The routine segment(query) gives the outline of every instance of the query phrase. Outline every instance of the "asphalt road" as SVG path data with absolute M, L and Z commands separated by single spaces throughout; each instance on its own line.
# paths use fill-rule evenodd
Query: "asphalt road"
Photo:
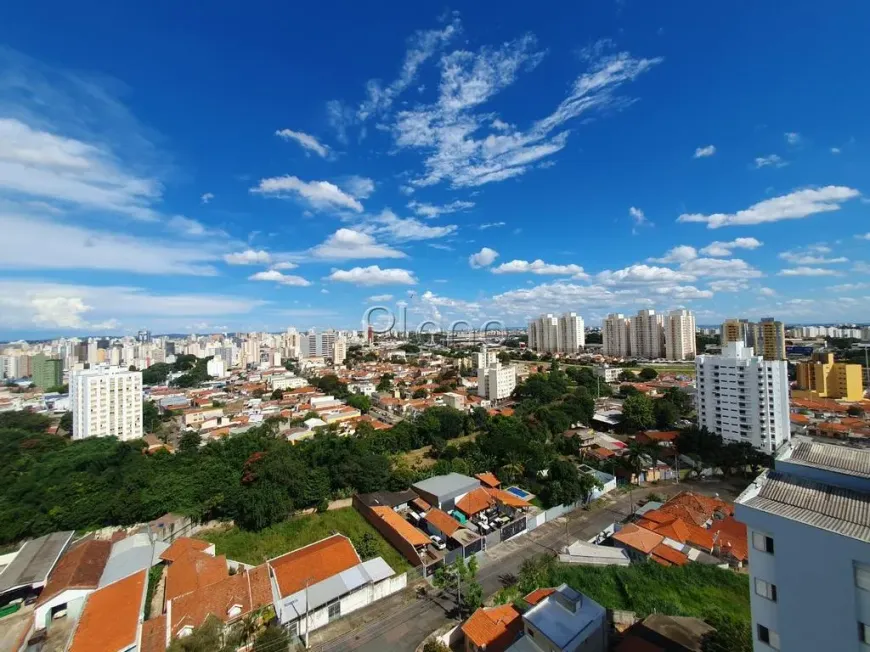
M 485 598 L 493 595 L 517 575 L 524 559 L 541 554 L 556 554 L 568 542 L 579 539 L 588 540 L 610 524 L 624 519 L 630 512 L 630 498 L 635 501 L 653 492 L 669 497 L 683 490 L 688 489 L 709 495 L 719 492 L 729 495 L 728 487 L 717 483 L 701 483 L 647 487 L 619 497 L 616 501 L 594 511 L 577 510 L 563 518 L 547 523 L 528 533 L 488 550 L 483 557 L 477 579 L 481 585 Z M 390 607 L 377 603 L 366 608 L 369 616 L 376 615 L 369 623 L 321 645 L 313 645 L 312 649 L 322 652 L 382 652 L 386 650 L 401 652 L 412 652 L 432 632 L 451 622 L 458 624 L 454 614 L 456 605 L 452 599 L 430 588 L 428 597 Z

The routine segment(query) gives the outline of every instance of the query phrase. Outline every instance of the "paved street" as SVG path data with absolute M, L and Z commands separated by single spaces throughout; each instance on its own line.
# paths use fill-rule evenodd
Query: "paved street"
M 347 618 L 359 624 L 355 629 L 342 634 L 326 643 L 317 645 L 312 641 L 312 648 L 324 652 L 343 652 L 347 651 L 378 652 L 389 650 L 412 652 L 427 635 L 450 622 L 455 605 L 449 597 L 438 595 L 436 590 L 430 588 L 428 598 L 417 598 L 411 589 L 399 596 L 393 596 Z M 615 501 L 595 511 L 577 510 L 565 517 L 549 522 L 530 532 L 493 548 L 484 554 L 478 576 L 485 597 L 493 596 L 503 585 L 502 579 L 516 575 L 525 559 L 543 553 L 554 554 L 569 541 L 578 539 L 587 540 L 615 521 L 620 521 L 629 513 L 630 495 L 624 493 Z M 734 496 L 727 485 L 706 482 L 698 484 L 665 485 L 642 488 L 633 492 L 632 498 L 636 501 L 651 492 L 669 497 L 682 490 L 689 489 L 710 495 L 719 492 L 726 498 Z

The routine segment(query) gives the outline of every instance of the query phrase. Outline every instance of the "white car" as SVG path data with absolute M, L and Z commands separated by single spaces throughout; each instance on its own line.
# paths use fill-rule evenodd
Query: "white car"
M 434 547 L 439 550 L 444 550 L 446 547 L 446 545 L 438 535 L 430 535 L 430 538 Z

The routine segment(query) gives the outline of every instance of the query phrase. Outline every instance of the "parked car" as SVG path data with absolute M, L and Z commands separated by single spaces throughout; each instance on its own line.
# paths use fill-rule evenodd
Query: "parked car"
M 446 545 L 439 535 L 430 535 L 430 538 L 434 547 L 439 550 L 444 550 L 446 547 Z

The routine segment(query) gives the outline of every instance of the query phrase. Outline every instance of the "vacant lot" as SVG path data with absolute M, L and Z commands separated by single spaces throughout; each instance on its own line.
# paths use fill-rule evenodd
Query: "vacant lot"
M 438 460 L 429 455 L 432 448 L 431 446 L 426 446 L 421 448 L 405 452 L 400 455 L 401 460 L 411 468 L 424 469 L 433 466 Z M 453 445 L 458 446 L 464 442 L 473 441 L 478 433 L 467 435 L 449 440 L 447 445 Z
M 346 535 L 355 543 L 361 540 L 366 533 L 373 535 L 377 544 L 378 554 L 398 573 L 402 573 L 410 567 L 407 561 L 353 508 L 345 508 L 328 512 L 296 517 L 257 532 L 244 531 L 237 527 L 205 531 L 196 536 L 215 544 L 217 554 L 224 554 L 230 559 L 250 564 L 257 564 L 317 541 L 336 533 Z

